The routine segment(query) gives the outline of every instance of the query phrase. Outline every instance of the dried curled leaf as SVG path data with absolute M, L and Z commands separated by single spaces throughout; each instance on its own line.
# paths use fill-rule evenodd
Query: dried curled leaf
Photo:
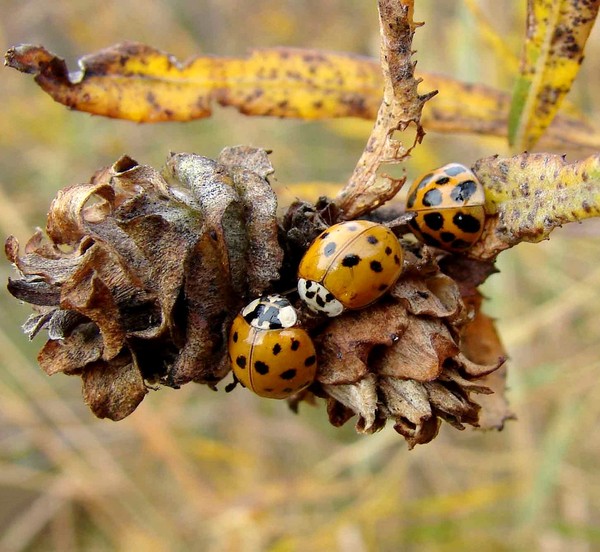
M 64 60 L 40 46 L 22 45 L 9 49 L 5 64 L 25 73 L 34 74 L 36 82 L 57 101 L 74 109 L 99 115 L 148 123 L 166 121 L 187 121 L 211 116 L 213 103 L 234 107 L 246 115 L 310 119 L 326 119 L 340 117 L 358 117 L 375 120 L 380 106 L 384 84 L 380 64 L 375 60 L 355 55 L 296 48 L 274 48 L 254 50 L 245 58 L 201 56 L 182 63 L 170 55 L 143 44 L 127 42 L 119 44 L 79 59 L 79 72 L 70 73 Z M 454 133 L 473 133 L 506 137 L 511 98 L 508 93 L 481 83 L 464 83 L 449 76 L 422 72 L 417 75 L 426 90 L 439 90 L 439 94 L 423 108 L 421 123 L 427 131 Z M 581 117 L 559 114 L 542 138 L 545 147 L 554 149 L 575 148 L 600 148 L 600 133 Z
M 520 74 L 515 86 L 509 119 L 509 142 L 519 150 L 532 148 L 553 119 L 579 71 L 583 58 L 586 42 L 598 14 L 600 2 L 596 0 L 582 2 L 578 0 L 528 0 L 527 35 Z
M 262 293 L 278 277 L 283 255 L 278 243 L 276 199 L 266 179 L 272 170 L 265 151 L 249 148 L 227 148 L 217 161 L 193 154 L 171 154 L 162 174 L 125 156 L 109 168 L 99 171 L 89 183 L 61 189 L 51 206 L 47 223 L 48 242 L 39 231 L 30 239 L 22 255 L 15 237 L 7 239 L 6 252 L 21 274 L 8 282 L 11 294 L 34 305 L 37 312 L 25 326 L 31 337 L 46 327 L 49 339 L 37 358 L 47 374 L 62 372 L 83 376 L 85 400 L 96 415 L 118 420 L 132 412 L 146 393 L 145 382 L 159 382 L 174 386 L 193 381 L 215 385 L 229 370 L 225 355 L 227 325 L 248 296 Z
M 485 223 L 483 239 L 471 249 L 470 255 L 480 259 L 492 259 L 501 251 L 523 241 L 537 242 L 547 238 L 553 229 L 566 223 L 579 221 L 600 215 L 600 156 L 595 155 L 580 161 L 569 163 L 561 156 L 543 153 L 533 154 L 524 153 L 510 158 L 490 157 L 477 161 L 473 168 L 486 190 L 486 211 L 490 214 Z

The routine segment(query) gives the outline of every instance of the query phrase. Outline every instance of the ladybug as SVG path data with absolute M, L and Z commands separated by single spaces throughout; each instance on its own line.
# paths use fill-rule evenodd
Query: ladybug
M 396 237 L 388 227 L 369 221 L 357 220 L 343 222 L 332 226 L 317 237 L 312 243 L 301 260 L 298 271 L 298 291 L 301 298 L 311 310 L 332 317 L 337 316 L 347 309 L 359 309 L 367 306 L 376 301 L 394 285 L 403 270 L 403 249 Z
M 317 363 L 315 347 L 308 333 L 297 325 L 297 315 L 295 310 L 287 299 L 279 295 L 270 295 L 253 300 L 247 305 L 234 320 L 229 335 L 228 345 L 230 362 L 236 378 L 241 384 L 260 396 L 278 399 L 283 399 L 303 389 L 312 383 L 316 375 Z
M 474 245 L 481 236 L 485 219 L 485 197 L 483 187 L 471 170 L 459 163 L 451 163 L 426 174 L 414 182 L 408 192 L 406 211 L 417 214 L 409 223 L 412 231 L 419 240 L 428 245 L 454 252 L 464 251 Z

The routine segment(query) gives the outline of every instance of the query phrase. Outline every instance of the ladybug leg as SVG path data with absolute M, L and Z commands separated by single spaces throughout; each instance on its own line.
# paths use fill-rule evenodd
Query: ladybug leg
M 234 390 L 239 383 L 243 388 L 244 386 L 239 381 L 236 376 L 232 371 L 233 380 L 232 382 L 228 384 L 225 388 L 225 392 L 228 393 Z

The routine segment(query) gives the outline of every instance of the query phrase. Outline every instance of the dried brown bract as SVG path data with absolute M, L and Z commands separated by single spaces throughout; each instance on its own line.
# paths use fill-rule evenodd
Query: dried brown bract
M 356 428 L 360 432 L 369 433 L 379 430 L 390 420 L 396 431 L 405 437 L 409 447 L 428 442 L 436 436 L 442 419 L 460 430 L 466 424 L 477 427 L 501 429 L 505 420 L 511 417 L 503 395 L 503 377 L 488 377 L 503 366 L 505 356 L 491 320 L 480 312 L 481 300 L 477 291 L 464 297 L 460 290 L 474 290 L 468 281 L 472 274 L 460 271 L 467 279 L 461 283 L 443 272 L 426 245 L 419 256 L 408 254 L 404 274 L 385 299 L 362 311 L 346 313 L 326 325 L 317 337 L 320 367 L 318 377 L 322 394 L 328 398 L 328 413 L 332 424 L 338 427 L 357 414 Z M 494 399 L 487 399 L 490 412 L 482 416 L 479 396 L 490 395 L 495 392 Z M 461 257 L 447 256 L 442 259 L 445 266 L 462 265 L 465 261 Z M 493 272 L 490 264 L 486 272 Z
M 61 189 L 51 206 L 46 227 L 47 240 L 38 229 L 20 254 L 18 241 L 12 236 L 6 241 L 6 253 L 21 275 L 9 281 L 9 291 L 16 297 L 33 305 L 35 312 L 24 326 L 31 338 L 45 327 L 49 339 L 37 358 L 48 375 L 60 372 L 82 376 L 84 398 L 97 416 L 119 420 L 131 413 L 147 393 L 147 384 L 158 383 L 175 387 L 190 381 L 214 385 L 230 371 L 226 358 L 226 334 L 231 320 L 248 297 L 261 294 L 278 276 L 284 254 L 278 245 L 275 196 L 266 178 L 273 171 L 265 151 L 254 148 L 226 148 L 217 161 L 193 154 L 171 154 L 162 173 L 124 156 L 109 168 L 99 171 L 90 182 Z

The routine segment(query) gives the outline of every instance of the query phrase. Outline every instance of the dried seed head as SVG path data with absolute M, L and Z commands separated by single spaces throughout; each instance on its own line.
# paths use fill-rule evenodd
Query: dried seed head
M 389 418 L 393 422 L 395 430 L 405 438 L 410 448 L 430 441 L 437 435 L 441 419 L 458 429 L 464 429 L 464 425 L 501 428 L 510 414 L 503 396 L 503 380 L 494 374 L 503 364 L 504 354 L 491 320 L 480 312 L 481 298 L 475 291 L 466 303 L 461 296 L 459 284 L 441 271 L 436 261 L 426 255 L 409 257 L 408 275 L 400 279 L 387 299 L 365 310 L 346 314 L 327 324 L 316 339 L 320 356 L 320 369 L 317 378 L 328 400 L 328 414 L 333 425 L 341 425 L 357 414 L 357 431 L 368 433 L 381 429 Z M 472 395 L 489 395 L 495 392 L 494 400 L 487 399 L 489 407 L 483 424 L 479 397 L 476 401 Z
M 273 171 L 265 151 L 243 147 L 225 149 L 217 161 L 193 154 L 171 154 L 162 173 L 125 157 L 95 175 L 89 183 L 61 189 L 51 206 L 47 223 L 47 241 L 39 230 L 27 243 L 21 256 L 16 238 L 8 238 L 5 251 L 20 273 L 19 278 L 9 280 L 10 293 L 34 306 L 35 313 L 24 326 L 30 338 L 46 327 L 49 339 L 37 358 L 47 374 L 59 372 L 82 375 L 85 400 L 97 416 L 119 420 L 132 412 L 147 393 L 146 383 L 158 382 L 176 387 L 190 381 L 215 385 L 228 371 L 225 335 L 231 320 L 249 296 L 263 293 L 278 277 L 283 255 L 277 240 L 276 198 L 266 178 Z

